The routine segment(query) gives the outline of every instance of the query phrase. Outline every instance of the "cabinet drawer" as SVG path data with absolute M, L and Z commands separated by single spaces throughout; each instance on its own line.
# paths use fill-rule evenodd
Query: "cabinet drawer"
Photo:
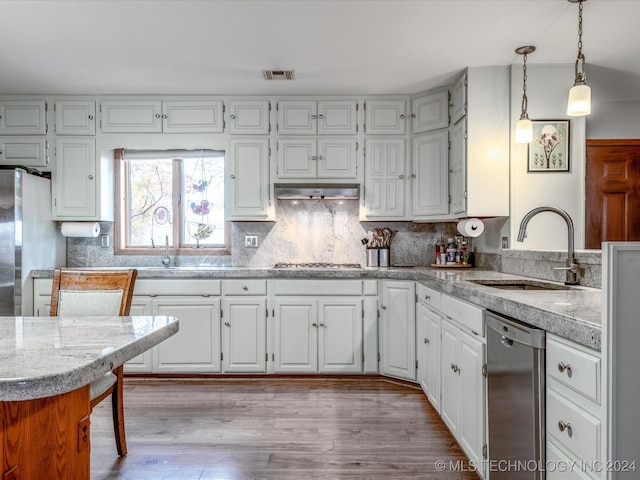
M 219 296 L 221 293 L 221 280 L 190 280 L 158 279 L 154 280 L 148 279 L 142 279 L 136 281 L 134 289 L 134 295 L 161 296 L 169 295 L 173 296 L 178 295 Z
M 600 404 L 600 358 L 590 353 L 583 347 L 576 345 L 572 345 L 565 341 L 547 337 L 547 350 L 546 363 L 547 375 L 566 385 Z
M 295 280 L 279 280 L 274 283 L 274 295 L 312 295 L 316 296 L 329 295 L 351 295 L 358 296 L 362 295 L 363 290 L 362 281 L 358 280 Z
M 547 467 L 546 476 L 546 480 L 589 480 L 582 468 L 583 464 L 574 462 L 575 460 L 566 455 L 553 443 L 548 443 L 546 451 L 546 463 Z
M 546 429 L 547 435 L 552 437 L 555 441 L 572 452 L 581 460 L 588 462 L 593 462 L 600 459 L 600 439 L 601 421 L 573 404 L 575 403 L 551 389 L 547 389 L 546 418 Z M 561 428 L 561 421 L 565 426 L 563 431 Z
M 225 280 L 223 284 L 224 295 L 266 295 L 267 291 L 266 280 L 246 280 Z
M 423 303 L 434 309 L 439 310 L 441 309 L 442 294 L 438 291 L 425 286 L 418 283 L 416 292 L 417 292 L 418 301 Z
M 484 327 L 483 310 L 478 307 L 444 294 L 441 294 L 441 311 L 450 319 L 454 320 L 463 326 L 480 336 L 484 336 Z

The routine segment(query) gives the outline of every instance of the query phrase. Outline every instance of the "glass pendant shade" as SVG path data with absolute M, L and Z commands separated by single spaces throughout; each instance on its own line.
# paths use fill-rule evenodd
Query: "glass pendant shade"
M 576 84 L 570 89 L 567 110 L 567 115 L 572 116 L 582 116 L 589 115 L 591 111 L 591 88 L 585 84 Z
M 526 118 L 522 118 L 516 123 L 515 132 L 515 143 L 529 143 L 533 140 L 532 123 L 530 119 Z

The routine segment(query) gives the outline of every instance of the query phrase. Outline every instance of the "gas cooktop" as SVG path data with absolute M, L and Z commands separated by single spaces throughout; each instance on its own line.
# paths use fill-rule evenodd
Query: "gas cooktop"
M 361 268 L 361 264 L 349 263 L 333 263 L 319 262 L 297 263 L 291 263 L 279 262 L 274 265 L 274 268 L 307 268 L 330 269 Z

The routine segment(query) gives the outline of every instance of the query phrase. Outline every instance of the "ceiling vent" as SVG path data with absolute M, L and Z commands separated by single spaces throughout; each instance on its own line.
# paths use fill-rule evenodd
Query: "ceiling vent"
M 295 78 L 294 74 L 294 70 L 263 70 L 262 72 L 265 80 L 294 80 Z

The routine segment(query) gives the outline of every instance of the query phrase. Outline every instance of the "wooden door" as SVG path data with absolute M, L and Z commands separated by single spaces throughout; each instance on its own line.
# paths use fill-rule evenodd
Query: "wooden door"
M 600 249 L 602 241 L 640 241 L 640 140 L 588 140 L 586 152 L 587 159 L 586 178 L 586 225 L 585 246 L 589 249 Z

